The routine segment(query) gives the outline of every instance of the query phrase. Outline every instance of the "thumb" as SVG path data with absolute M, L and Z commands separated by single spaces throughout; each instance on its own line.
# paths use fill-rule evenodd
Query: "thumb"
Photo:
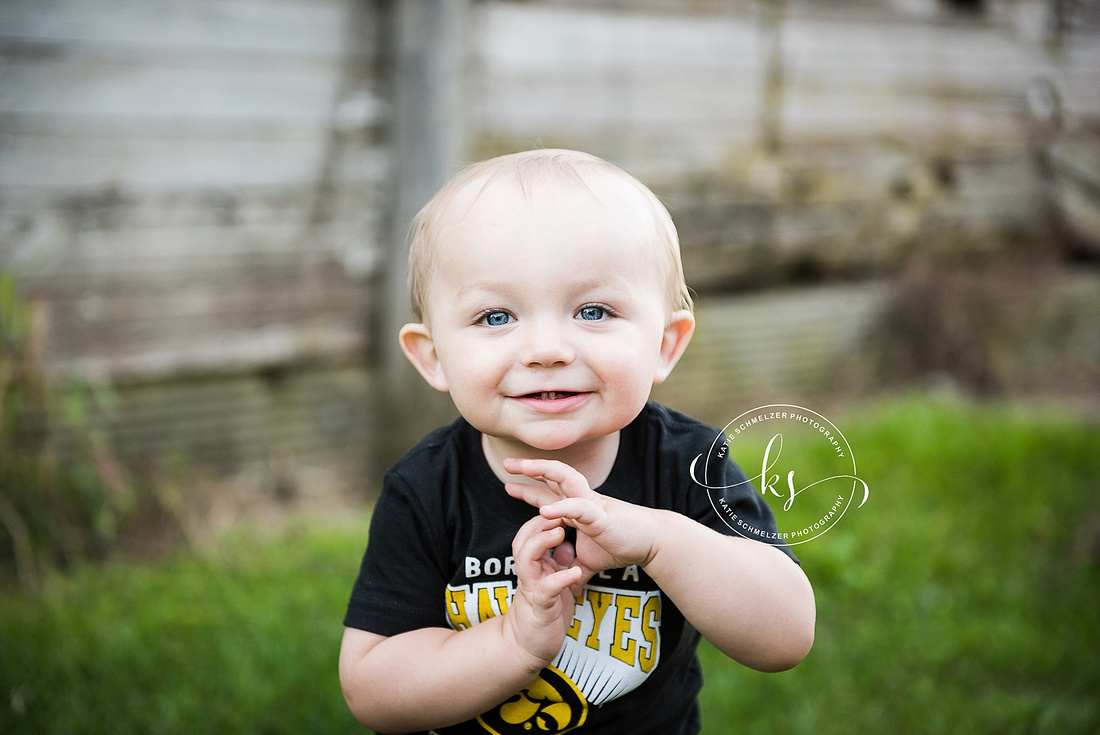
M 576 557 L 576 553 L 573 544 L 568 541 L 563 541 L 560 545 L 555 548 L 552 553 L 552 557 L 555 562 L 563 568 L 572 565 Z

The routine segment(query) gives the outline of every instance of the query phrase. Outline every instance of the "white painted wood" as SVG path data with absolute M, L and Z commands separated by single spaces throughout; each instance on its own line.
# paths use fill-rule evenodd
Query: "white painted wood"
M 208 52 L 214 50 L 255 51 L 279 55 L 333 56 L 342 53 L 350 5 L 346 0 L 163 0 L 153 3 L 136 0 L 5 0 L 0 6 L 0 28 L 5 36 L 66 44 L 73 41 L 117 48 L 137 47 L 159 53 L 169 51 Z
M 888 273 L 911 248 L 967 237 L 1000 243 L 1003 231 L 1033 232 L 1042 210 L 1024 127 L 1024 90 L 1039 75 L 1059 87 L 1070 119 L 1100 117 L 1100 32 L 1075 29 L 1055 52 L 1045 44 L 1042 1 L 990 2 L 987 18 L 964 21 L 933 1 L 785 3 L 785 14 L 772 22 L 763 2 L 475 2 L 467 38 L 454 27 L 435 27 L 443 49 L 407 33 L 396 49 L 403 63 L 396 94 L 381 57 L 395 30 L 382 28 L 381 4 L 362 0 L 9 0 L 0 2 L 0 267 L 13 268 L 47 305 L 52 328 L 47 356 L 54 368 L 114 376 L 147 401 L 125 431 L 141 447 L 144 435 L 202 444 L 210 427 L 227 427 L 201 450 L 232 467 L 234 452 L 260 459 L 282 450 L 262 428 L 277 412 L 277 394 L 307 401 L 331 393 L 295 388 L 263 398 L 263 380 L 236 376 L 209 392 L 197 376 L 287 369 L 287 365 L 353 363 L 382 340 L 392 350 L 396 308 L 383 335 L 367 334 L 377 303 L 405 304 L 400 273 L 376 295 L 412 213 L 461 159 L 543 144 L 582 147 L 626 165 L 667 199 L 681 228 L 689 277 L 697 288 L 758 287 L 757 277 L 812 266 L 828 273 Z M 717 396 L 752 394 L 781 396 L 822 386 L 883 300 L 878 280 L 850 287 L 701 299 L 700 333 L 668 389 Z M 282 432 L 306 448 L 311 424 L 303 408 Z M 1067 343 L 1088 360 L 1093 342 L 1080 330 Z

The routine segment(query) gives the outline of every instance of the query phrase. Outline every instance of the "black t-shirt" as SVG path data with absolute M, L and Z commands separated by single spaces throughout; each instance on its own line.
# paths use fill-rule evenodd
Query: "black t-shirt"
M 426 436 L 388 471 L 371 521 L 369 542 L 344 620 L 346 626 L 388 636 L 427 626 L 463 629 L 506 611 L 516 584 L 510 549 L 518 528 L 537 513 L 537 509 L 509 496 L 485 460 L 478 431 L 461 419 Z M 695 650 L 700 636 L 645 572 L 635 566 L 603 572 L 591 579 L 577 600 L 573 626 L 557 659 L 526 689 L 475 720 L 436 731 L 440 733 L 516 733 L 576 731 L 586 733 L 694 733 L 700 730 L 697 696 L 703 681 Z M 597 492 L 640 505 L 679 512 L 725 534 L 734 534 L 711 505 L 706 489 L 692 481 L 688 469 L 695 458 L 712 450 L 718 430 L 652 402 L 622 432 L 614 467 Z M 734 462 L 714 461 L 709 468 L 727 476 L 710 478 L 716 486 L 741 485 L 723 495 L 731 510 L 765 530 L 775 531 L 773 514 Z

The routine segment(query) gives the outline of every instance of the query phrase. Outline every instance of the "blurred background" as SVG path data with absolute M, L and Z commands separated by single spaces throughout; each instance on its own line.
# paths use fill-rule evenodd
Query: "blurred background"
M 384 467 L 454 409 L 424 386 L 396 349 L 396 329 L 408 319 L 404 251 L 408 220 L 441 183 L 465 163 L 532 147 L 574 147 L 611 159 L 639 177 L 667 202 L 680 233 L 688 281 L 697 294 L 699 329 L 686 357 L 656 398 L 717 424 L 763 403 L 798 403 L 844 415 L 899 392 L 978 399 L 985 404 L 1068 406 L 1088 428 L 1084 454 L 1092 457 L 1100 409 L 1100 3 L 1095 0 L 541 0 L 0 0 L 0 552 L 7 589 L 42 590 L 49 570 L 125 555 L 149 558 L 200 545 L 241 523 L 344 522 L 365 517 Z M 26 682 L 10 672 L 11 718 L 27 711 Z M 1093 498 L 1097 477 L 1085 459 L 1079 497 Z

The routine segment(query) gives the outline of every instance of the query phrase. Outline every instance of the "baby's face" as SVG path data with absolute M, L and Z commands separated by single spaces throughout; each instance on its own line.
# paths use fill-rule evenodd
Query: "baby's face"
M 613 199 L 603 204 L 587 192 L 565 190 L 537 195 L 529 202 L 512 183 L 495 183 L 483 191 L 469 210 L 473 193 L 461 194 L 449 207 L 449 222 L 441 229 L 427 304 L 428 327 L 438 363 L 433 386 L 449 392 L 462 415 L 482 433 L 547 452 L 614 435 L 641 411 L 653 385 L 666 377 L 682 350 L 669 344 L 670 330 L 679 329 L 691 314 L 670 311 L 660 260 L 632 222 Z

